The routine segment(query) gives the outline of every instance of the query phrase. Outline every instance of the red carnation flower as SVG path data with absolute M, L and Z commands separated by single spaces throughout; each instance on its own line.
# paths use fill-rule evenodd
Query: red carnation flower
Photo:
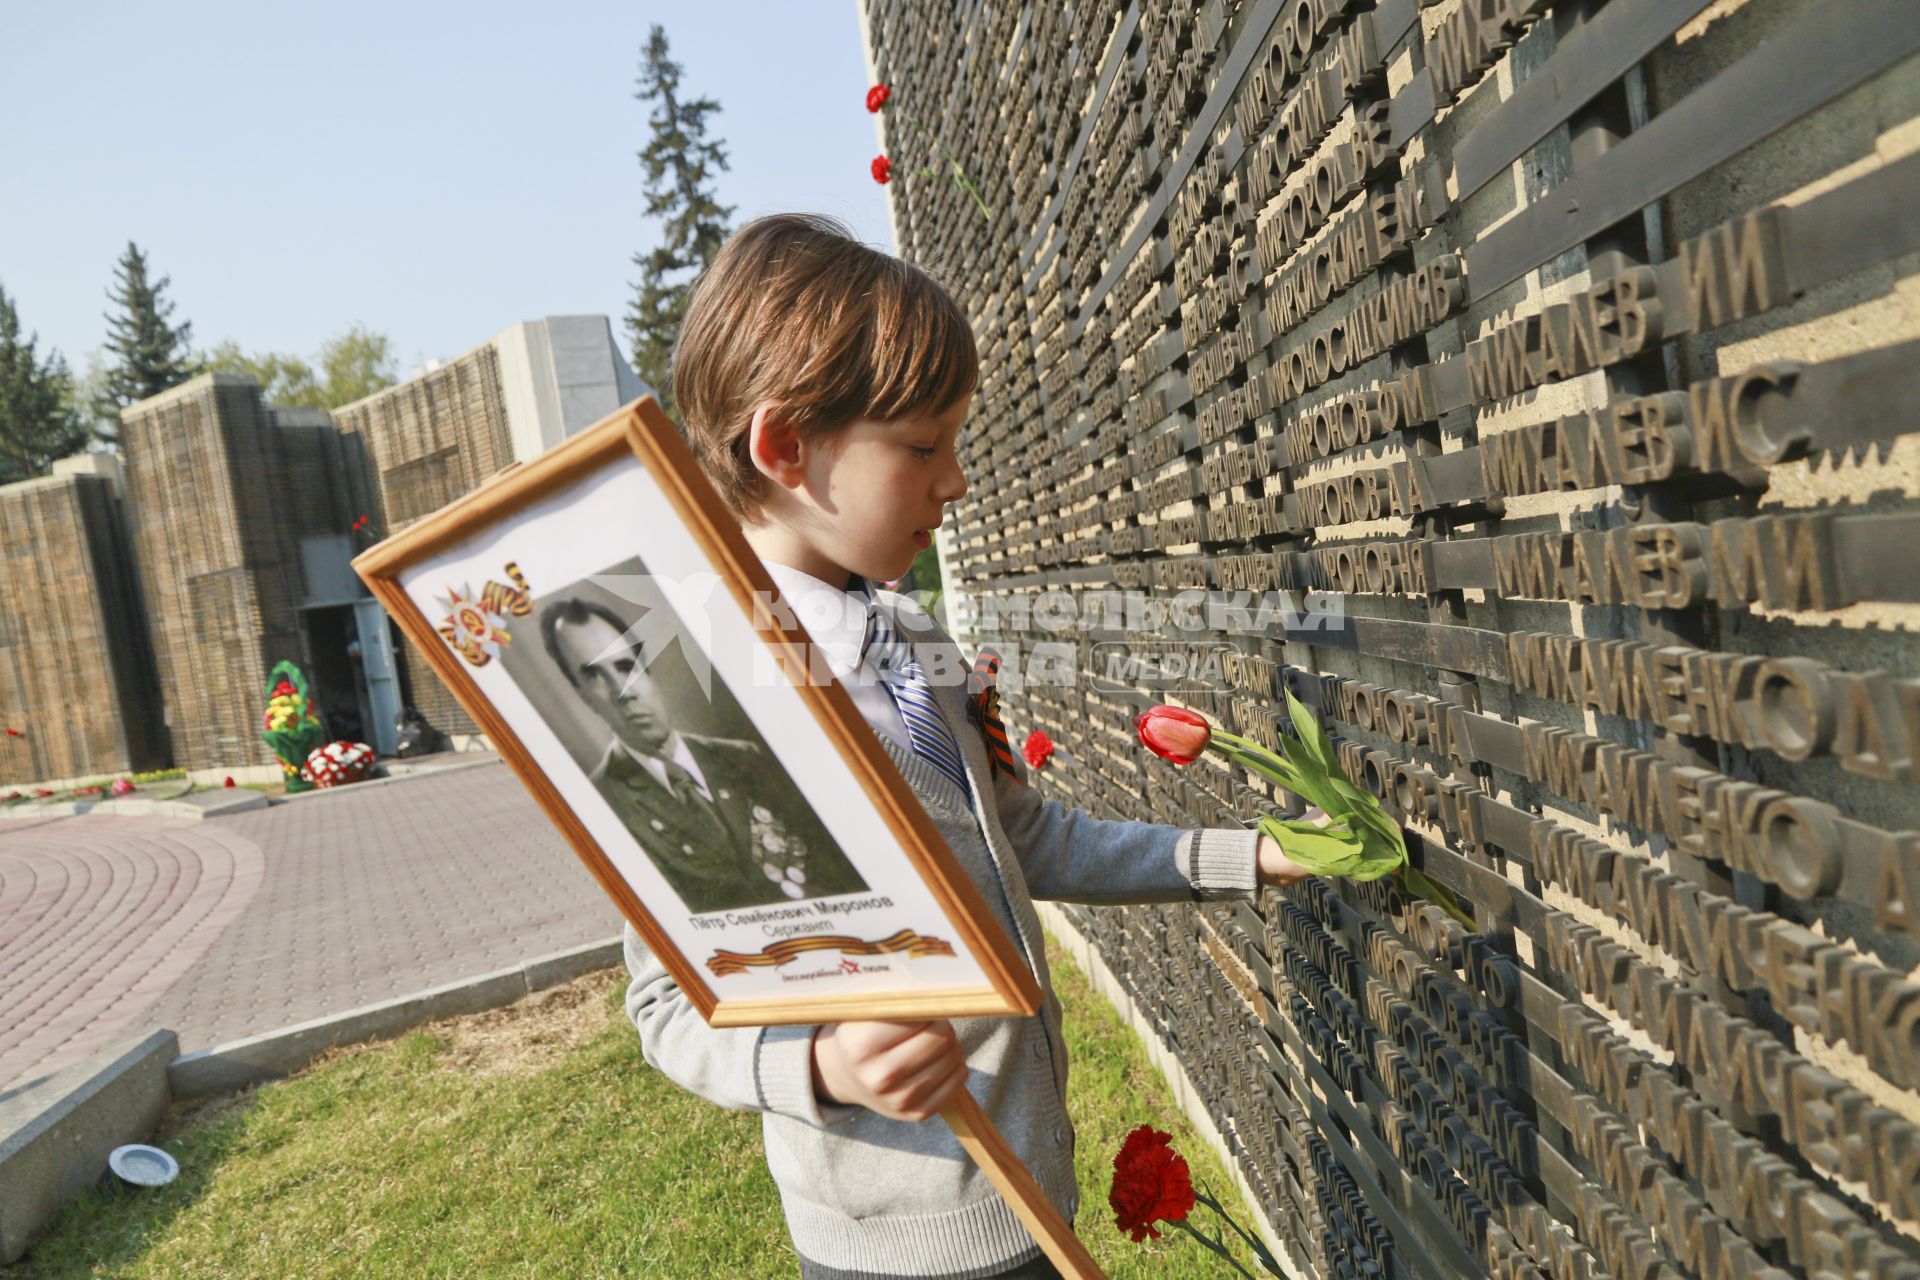
M 882 155 L 874 158 L 871 164 L 871 171 L 873 179 L 878 183 L 885 184 L 889 182 L 892 175 L 892 163 L 888 157 Z
M 869 89 L 866 96 L 866 108 L 871 113 L 876 113 L 885 105 L 891 94 L 890 86 L 879 84 Z
M 1203 717 L 1187 709 L 1159 704 L 1135 717 L 1134 724 L 1141 742 L 1157 755 L 1177 765 L 1193 764 L 1207 748 L 1211 735 L 1210 723 Z
M 269 697 L 277 697 L 295 694 L 293 686 L 284 679 L 277 683 Z
M 1055 744 L 1044 731 L 1035 730 L 1028 735 L 1023 745 L 1023 755 L 1029 767 L 1036 770 L 1043 769 L 1055 750 Z
M 226 788 L 234 788 L 236 785 L 235 779 L 231 776 L 226 776 L 223 785 Z
M 1114 1162 L 1114 1174 L 1109 1196 L 1109 1205 L 1116 1213 L 1116 1226 L 1137 1243 L 1148 1237 L 1161 1238 L 1153 1223 L 1184 1221 L 1196 1203 L 1187 1162 L 1170 1148 L 1170 1135 L 1143 1124 L 1128 1133 Z
M 6 731 L 7 736 L 14 737 L 22 736 L 20 730 L 13 728 L 7 728 Z

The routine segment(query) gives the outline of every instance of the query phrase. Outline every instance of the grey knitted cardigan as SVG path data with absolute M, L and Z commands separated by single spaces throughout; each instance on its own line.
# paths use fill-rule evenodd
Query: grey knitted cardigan
M 811 1070 L 812 1026 L 711 1028 L 628 926 L 624 958 L 633 977 L 625 1002 L 648 1062 L 682 1086 L 724 1107 L 762 1111 L 765 1150 L 797 1251 L 829 1277 L 942 1277 L 954 1280 L 990 1275 L 1038 1254 L 1032 1238 L 940 1120 L 910 1124 L 815 1098 Z M 935 684 L 934 696 L 961 744 L 978 814 L 940 771 L 880 734 L 880 740 L 1037 978 L 1047 998 L 1038 1017 L 954 1019 L 970 1068 L 969 1088 L 1060 1211 L 1071 1219 L 1078 1204 L 1065 1099 L 1069 1069 L 1034 898 L 1100 904 L 1189 901 L 1249 896 L 1256 890 L 1256 832 L 1101 820 L 1040 796 L 1026 782 L 1025 762 L 1016 761 L 1018 780 L 991 776 L 983 738 L 966 720 L 964 688 Z M 894 616 L 927 670 L 953 669 L 961 661 L 953 641 L 904 596 L 875 589 L 875 602 Z

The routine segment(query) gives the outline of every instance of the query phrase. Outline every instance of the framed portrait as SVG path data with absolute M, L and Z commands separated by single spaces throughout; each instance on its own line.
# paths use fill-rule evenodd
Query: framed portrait
M 761 1025 L 871 1018 L 1033 1014 L 1042 1001 L 1035 979 L 846 692 L 830 675 L 668 416 L 646 397 L 358 556 L 353 566 L 514 770 L 689 998 L 713 1025 Z

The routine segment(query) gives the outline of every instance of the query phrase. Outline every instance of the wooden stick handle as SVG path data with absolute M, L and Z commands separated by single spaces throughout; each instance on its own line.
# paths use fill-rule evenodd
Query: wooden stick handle
M 955 1101 L 940 1113 L 967 1152 L 990 1179 L 1049 1258 L 1067 1280 L 1106 1280 L 1104 1274 L 973 1096 L 963 1087 L 957 1092 Z

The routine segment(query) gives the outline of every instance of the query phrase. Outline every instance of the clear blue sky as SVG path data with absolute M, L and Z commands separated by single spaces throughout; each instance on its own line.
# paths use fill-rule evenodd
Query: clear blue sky
M 359 321 L 392 336 L 404 365 L 460 354 L 516 321 L 550 314 L 607 313 L 622 347 L 634 252 L 651 244 L 636 153 L 646 140 L 646 107 L 631 96 L 649 24 L 663 23 L 688 90 L 720 101 L 715 131 L 728 145 L 732 167 L 717 184 L 737 223 L 764 211 L 811 209 L 843 216 L 864 240 L 893 247 L 882 192 L 866 171 L 876 148 L 854 0 L 501 3 L 143 3 L 79 4 L 26 0 L 0 6 L 0 119 L 0 284 L 15 298 L 24 324 L 79 371 L 103 339 L 113 265 L 130 237 L 172 281 L 170 293 L 202 349 L 229 337 L 247 349 L 311 355 L 324 339 Z

